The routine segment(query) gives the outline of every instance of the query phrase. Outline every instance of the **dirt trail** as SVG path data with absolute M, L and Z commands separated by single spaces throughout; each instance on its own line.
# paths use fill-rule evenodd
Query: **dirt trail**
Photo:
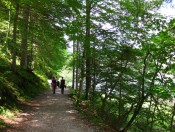
M 14 126 L 10 129 L 6 131 L 8 132 L 100 132 L 98 131 L 103 132 L 99 128 L 95 126 L 90 123 L 85 119 L 83 119 L 80 115 L 73 107 L 71 99 L 67 96 L 68 91 L 69 90 L 65 89 L 65 93 L 64 95 L 60 94 L 60 89 L 57 89 L 55 95 L 53 95 L 51 90 L 48 91 L 41 95 L 37 97 L 32 101 L 27 104 L 30 106 L 29 109 L 25 110 L 24 111 L 20 113 L 19 117 L 15 118 L 12 123 L 13 125 Z

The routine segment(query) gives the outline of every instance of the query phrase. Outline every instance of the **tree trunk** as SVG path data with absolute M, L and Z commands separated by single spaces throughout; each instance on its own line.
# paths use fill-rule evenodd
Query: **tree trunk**
M 103 116 L 104 111 L 105 113 L 106 101 L 108 97 L 107 90 L 105 90 L 103 94 L 104 94 L 104 97 L 101 96 L 101 103 L 102 101 L 101 108 L 101 113 Z M 105 86 L 106 87 L 108 87 L 108 82 L 104 82 L 106 83 Z
M 10 30 L 11 26 L 10 28 L 11 22 L 11 8 L 10 6 L 9 13 L 8 24 L 7 31 L 5 45 L 6 43 L 5 48 L 6 46 L 6 51 L 8 51 L 9 46 L 9 42 Z M 15 19 L 15 18 L 14 17 L 14 19 Z
M 148 96 L 147 94 L 146 96 L 142 97 L 142 98 L 137 105 L 131 118 L 124 129 L 119 132 L 127 132 L 127 131 L 130 127 L 132 123 L 135 119 L 136 117 L 139 113 L 145 100 Z
M 17 2 L 16 6 L 16 10 L 14 20 L 13 36 L 13 44 L 12 48 L 13 46 L 12 53 L 12 69 L 15 73 L 16 71 L 16 38 L 17 34 L 16 36 L 17 28 L 17 24 L 19 12 L 19 5 Z
M 79 42 L 77 41 L 76 49 L 77 53 L 76 60 L 77 64 L 76 65 L 76 83 L 75 88 L 76 86 L 76 91 L 78 91 L 78 89 L 79 85 L 78 87 L 79 81 L 79 66 L 80 64 L 78 60 L 80 60 L 80 53 Z
M 96 101 L 95 100 L 94 96 L 95 96 L 96 82 L 96 64 L 95 51 L 95 45 L 93 48 L 93 56 L 94 56 L 92 61 L 93 65 L 92 63 L 93 69 L 93 79 L 92 92 L 92 99 L 91 100 L 94 107 Z
M 76 62 L 75 55 L 75 47 L 76 49 L 75 40 L 73 43 L 73 69 L 72 73 L 73 71 L 72 78 L 72 87 L 74 90 L 75 82 L 75 67 L 76 69 L 75 64 L 75 60 Z
M 89 96 L 89 92 L 91 85 L 91 70 L 90 65 L 91 67 L 90 60 L 91 55 L 90 44 L 90 11 L 91 5 L 89 0 L 86 0 L 86 31 L 85 42 L 85 46 L 84 51 L 85 49 L 86 64 L 86 90 L 85 99 L 88 100 Z
M 147 99 L 149 95 L 150 94 L 146 94 L 145 96 L 145 77 L 147 66 L 147 58 L 149 57 L 150 53 L 148 52 L 145 57 L 143 62 L 144 62 L 143 70 L 142 72 L 142 76 L 141 91 L 141 98 L 137 104 L 137 105 L 131 118 L 124 129 L 119 132 L 126 132 L 130 127 L 133 122 L 139 113 L 146 98 Z M 154 83 L 154 82 L 156 75 L 157 71 L 156 71 L 153 77 L 152 82 L 150 88 Z
M 149 104 L 149 107 L 147 113 L 147 126 L 146 130 L 148 131 L 150 120 L 149 122 L 151 110 L 152 107 L 153 97 L 151 96 Z
M 155 103 L 153 111 L 151 118 L 151 122 L 150 131 L 154 130 L 153 129 L 154 123 L 154 121 L 156 110 L 157 105 L 158 101 L 155 101 Z
M 78 73 L 79 75 L 79 69 L 76 65 L 76 67 L 75 71 L 76 69 L 75 73 L 76 71 L 75 76 L 76 79 L 75 80 L 76 84 L 75 82 L 76 91 L 78 91 L 78 87 L 79 79 Z
M 77 93 L 77 98 L 78 98 L 78 100 L 77 100 L 77 104 L 79 104 L 79 100 L 81 96 L 82 88 L 83 88 L 83 81 L 84 81 L 84 59 L 83 59 L 84 58 L 84 55 L 83 54 L 82 63 L 81 63 L 81 75 L 80 75 L 80 80 L 79 81 L 80 81 L 80 85 L 79 85 L 78 93 Z M 84 53 L 83 53 L 84 54 Z
M 22 26 L 21 29 L 22 29 L 21 32 L 22 37 L 21 48 L 21 60 L 20 64 L 22 68 L 27 69 L 27 49 L 28 45 L 27 47 L 28 37 L 28 29 L 29 15 L 29 7 L 27 6 L 24 7 L 23 16 Z
M 32 36 L 30 44 L 30 52 L 27 57 L 27 62 L 28 70 L 31 70 L 31 72 L 33 68 L 32 61 L 33 63 L 34 53 L 34 45 L 33 47 L 34 43 L 34 40 Z

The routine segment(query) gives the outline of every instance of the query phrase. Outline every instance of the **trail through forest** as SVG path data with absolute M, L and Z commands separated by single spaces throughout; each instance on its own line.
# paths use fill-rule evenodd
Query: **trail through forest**
M 13 126 L 9 129 L 5 131 L 9 132 L 99 132 L 97 131 L 103 132 L 103 130 L 101 130 L 96 126 L 89 122 L 80 115 L 74 108 L 71 100 L 68 96 L 68 91 L 67 87 L 65 90 L 65 94 L 63 95 L 59 93 L 61 93 L 60 89 L 56 88 L 56 93 L 57 94 L 53 95 L 51 90 L 48 91 L 43 94 L 42 94 L 37 97 L 32 101 L 27 103 L 28 106 L 27 109 L 20 113 L 18 117 L 15 118 L 10 122 Z

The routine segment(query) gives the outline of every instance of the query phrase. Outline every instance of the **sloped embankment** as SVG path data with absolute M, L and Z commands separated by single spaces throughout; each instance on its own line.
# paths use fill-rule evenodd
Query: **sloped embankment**
M 5 128 L 6 127 L 5 122 L 1 117 L 3 117 L 7 112 L 5 111 L 10 111 L 12 112 L 15 108 L 15 110 L 20 109 L 20 101 L 18 100 L 26 100 L 30 99 L 35 96 L 44 91 L 48 88 L 48 84 L 46 78 L 44 77 L 39 76 L 39 75 L 32 72 L 31 71 L 17 68 L 17 70 L 15 73 L 10 70 L 10 64 L 4 60 L 0 59 L 0 130 Z

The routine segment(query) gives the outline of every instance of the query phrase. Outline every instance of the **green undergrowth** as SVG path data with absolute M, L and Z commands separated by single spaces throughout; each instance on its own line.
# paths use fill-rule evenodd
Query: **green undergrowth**
M 37 73 L 39 72 L 33 72 L 28 70 L 20 69 L 18 66 L 16 72 L 12 72 L 10 69 L 10 65 L 9 62 L 1 58 L 0 59 L 0 115 L 2 116 L 6 116 L 10 118 L 13 118 L 16 111 L 20 110 L 21 104 L 21 100 L 29 100 L 41 93 L 45 91 L 49 88 L 48 85 L 47 78 L 43 75 Z M 5 123 L 3 119 L 0 119 L 0 130 L 7 126 L 5 124 Z
M 100 126 L 104 126 L 103 121 L 101 118 L 100 116 L 99 118 L 98 114 L 97 116 L 95 111 L 92 111 L 88 108 L 82 108 L 85 107 L 80 105 L 85 105 L 83 103 L 82 101 L 82 104 L 81 104 L 77 107 L 75 108 L 82 114 L 83 114 L 84 117 L 89 120 L 95 124 L 99 125 Z
M 96 107 L 98 107 L 98 105 L 94 102 L 97 102 L 97 99 L 93 102 L 89 100 L 84 100 L 84 95 L 80 95 L 82 96 L 78 99 L 77 95 L 76 94 L 76 90 L 75 90 L 71 88 L 69 91 L 70 91 L 70 94 L 69 95 L 72 99 L 74 103 L 75 109 L 79 111 L 83 117 L 93 124 L 94 125 L 98 126 L 100 128 L 104 131 L 116 132 L 106 120 L 104 120 L 103 116 L 98 113 L 100 113 L 100 109 Z
M 0 130 L 2 130 L 6 128 L 6 122 L 5 124 L 4 120 L 0 119 Z
M 89 107 L 89 102 L 87 101 L 82 101 L 84 100 L 79 101 L 78 105 L 77 102 L 77 96 L 75 95 L 75 91 L 72 89 L 69 90 L 70 92 L 69 96 L 73 99 L 71 100 L 73 100 L 75 109 L 79 111 L 79 112 L 83 117 L 85 119 L 92 123 L 94 125 L 98 126 L 102 129 L 108 129 L 108 127 L 105 123 L 103 119 L 97 114 L 95 110 L 91 109 L 90 105 Z
M 75 106 L 78 111 L 79 111 L 84 118 L 85 119 L 86 119 L 94 125 L 99 126 L 97 127 L 101 128 L 101 130 L 105 131 L 116 132 L 115 130 L 106 123 L 106 121 L 104 121 L 102 117 L 98 115 L 97 111 L 91 108 L 89 104 L 91 102 L 86 101 L 82 101 L 82 102 L 77 105 L 76 103 Z

